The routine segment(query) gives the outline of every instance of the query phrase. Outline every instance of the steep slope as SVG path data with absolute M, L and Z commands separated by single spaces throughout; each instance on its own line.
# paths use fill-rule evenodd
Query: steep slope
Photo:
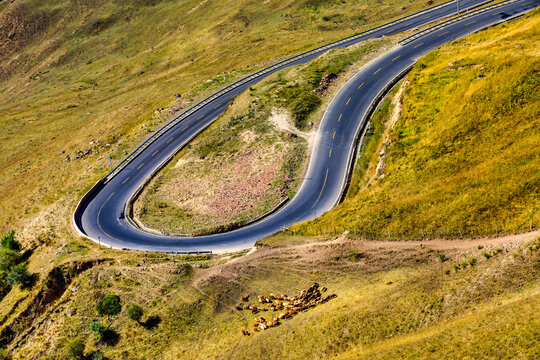
M 138 140 L 122 142 L 126 134 L 141 140 L 148 127 L 156 127 L 160 118 L 150 119 L 147 105 L 162 107 L 181 86 L 181 82 L 164 82 L 161 76 L 143 67 L 131 67 L 136 75 L 115 86 L 126 69 L 98 70 L 111 59 L 105 50 L 101 65 L 83 58 L 80 65 L 97 67 L 73 76 L 78 66 L 59 65 L 57 74 L 30 72 L 33 76 L 26 83 L 16 76 L 7 78 L 1 93 L 13 102 L 2 103 L 2 125 L 12 136 L 2 140 L 0 156 L 17 160 L 3 171 L 0 219 L 5 227 L 14 226 L 21 232 L 31 272 L 40 274 L 40 282 L 30 291 L 14 287 L 0 303 L 0 329 L 5 352 L 14 359 L 55 359 L 70 358 L 80 344 L 85 355 L 112 359 L 285 358 L 435 358 L 476 357 L 538 358 L 539 232 L 503 238 L 410 242 L 374 242 L 352 236 L 308 238 L 279 234 L 259 243 L 259 250 L 246 255 L 174 257 L 157 254 L 123 252 L 101 249 L 96 244 L 71 241 L 68 217 L 84 186 L 106 171 L 109 153 L 118 157 Z M 338 297 L 277 326 L 247 338 L 239 330 L 252 328 L 253 319 L 262 315 L 234 310 L 242 295 L 250 294 L 252 304 L 259 293 L 298 293 L 317 280 Z M 34 36 L 29 28 L 25 47 L 46 46 L 40 35 L 73 30 L 58 18 L 39 27 Z M 118 315 L 98 315 L 95 305 L 109 293 L 119 294 L 123 311 Z M 130 2 L 133 7 L 164 21 L 173 7 L 157 12 L 156 8 L 169 2 Z M 201 85 L 177 104 L 183 106 L 220 83 L 224 77 L 216 76 L 213 82 Z M 92 320 L 99 320 L 109 328 L 108 339 L 99 340 L 88 326 Z M 139 322 L 129 318 L 126 310 L 132 302 L 141 305 L 145 313 Z M 31 9 L 55 12 L 67 3 L 47 1 Z M 92 42 L 93 47 L 107 46 L 112 25 Z M 517 23 L 526 31 L 537 25 L 538 13 Z M 87 151 L 90 146 L 94 150 L 75 161 L 64 161 L 66 148 L 73 158 L 76 150 Z M 81 87 L 91 95 L 77 103 L 78 95 L 62 91 Z M 130 130 L 137 113 L 148 115 L 143 126 Z M 120 2 L 107 2 L 95 8 L 81 5 L 94 14 Z M 367 179 L 355 179 L 351 189 L 362 189 Z M 101 111 L 102 117 L 86 118 L 89 108 Z M 57 119 L 46 132 L 41 119 Z M 81 130 L 59 134 L 74 123 Z M 192 3 L 197 12 L 210 2 Z M 482 33 L 500 39 L 496 29 Z M 119 141 L 115 136 L 122 125 L 125 131 Z M 132 46 L 145 45 L 134 35 Z M 2 11 L 18 1 L 0 4 Z M 498 31 L 518 31 L 511 25 Z M 507 42 L 524 40 L 517 34 Z M 28 56 L 26 63 L 43 61 Z M 84 23 L 73 14 L 73 24 Z M 518 43 L 527 51 L 529 44 L 525 41 Z M 78 174 L 87 168 L 88 179 Z M 119 95 L 117 91 L 125 85 L 127 90 Z M 126 102 L 137 105 L 125 110 Z M 39 302 L 44 296 L 52 302 Z M 199 75 L 194 69 L 192 81 Z M 38 117 L 38 105 L 44 112 Z M 27 153 L 18 153 L 30 145 Z
M 524 19 L 484 31 L 430 53 L 419 62 L 408 76 L 409 82 L 402 99 L 402 109 L 396 124 L 386 131 L 392 122 L 386 122 L 394 106 L 387 102 L 375 116 L 372 128 L 371 143 L 364 144 L 348 196 L 342 204 L 319 219 L 294 227 L 302 233 L 311 234 L 345 230 L 356 231 L 371 237 L 407 237 L 472 235 L 519 231 L 540 226 L 540 134 L 538 130 L 540 115 L 540 61 L 537 44 L 540 39 L 540 13 L 536 11 Z
M 16 348 L 7 348 L 14 359 L 61 359 L 74 339 L 80 339 L 86 356 L 100 350 L 109 359 L 250 359 L 257 358 L 292 359 L 345 357 L 350 358 L 422 358 L 455 359 L 456 355 L 484 358 L 536 358 L 538 346 L 537 330 L 540 317 L 538 313 L 540 244 L 537 233 L 523 236 L 461 241 L 387 242 L 365 240 L 348 236 L 316 239 L 279 235 L 263 241 L 257 251 L 236 259 L 231 256 L 219 259 L 208 256 L 167 258 L 162 255 L 139 254 L 116 256 L 117 260 L 97 265 L 77 278 L 58 302 L 36 319 L 32 327 L 15 338 Z M 251 295 L 244 304 L 261 305 L 256 297 L 272 293 L 294 295 L 311 286 L 314 281 L 329 289 L 324 295 L 335 293 L 337 297 L 267 330 L 253 332 L 253 322 L 260 317 L 270 320 L 284 311 L 253 312 L 234 309 L 244 295 Z M 123 311 L 119 315 L 107 316 L 97 314 L 96 305 L 107 294 L 118 294 Z M 116 335 L 109 340 L 99 341 L 88 327 L 93 320 L 100 320 Z M 129 319 L 126 310 L 132 303 L 139 304 L 145 313 L 139 322 Z M 244 336 L 240 330 L 248 330 L 253 336 Z
M 398 35 L 390 38 L 374 39 L 343 49 L 333 50 L 306 64 L 285 69 L 254 85 L 236 99 L 219 119 L 181 151 L 169 165 L 154 178 L 135 204 L 135 218 L 150 228 L 173 234 L 202 234 L 236 227 L 257 218 L 293 197 L 304 177 L 309 152 L 315 138 L 322 115 L 336 92 L 355 73 L 370 60 L 382 54 L 397 43 Z M 325 90 L 321 84 L 321 79 L 330 77 Z

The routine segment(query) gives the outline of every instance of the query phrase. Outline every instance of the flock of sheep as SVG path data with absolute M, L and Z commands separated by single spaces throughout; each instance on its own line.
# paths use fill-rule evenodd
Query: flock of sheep
M 284 312 L 268 321 L 262 316 L 255 319 L 252 330 L 256 332 L 280 325 L 281 320 L 289 319 L 296 315 L 301 311 L 305 311 L 318 305 L 326 302 L 336 297 L 336 294 L 325 296 L 321 294 L 327 291 L 326 287 L 319 288 L 319 283 L 314 283 L 311 287 L 306 290 L 302 290 L 300 294 L 296 296 L 290 297 L 284 294 L 281 295 L 271 294 L 267 297 L 259 295 L 258 300 L 261 305 L 238 304 L 235 308 L 240 311 L 245 310 L 249 310 L 254 314 L 271 310 L 276 311 L 285 310 Z M 242 330 L 242 335 L 249 336 L 252 334 L 247 330 Z M 241 299 L 243 303 L 249 301 L 249 294 Z

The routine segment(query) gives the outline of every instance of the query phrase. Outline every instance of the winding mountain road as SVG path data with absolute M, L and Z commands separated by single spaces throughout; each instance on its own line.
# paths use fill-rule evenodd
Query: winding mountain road
M 128 162 L 95 186 L 79 204 L 73 218 L 75 226 L 81 235 L 112 248 L 166 252 L 232 251 L 250 247 L 258 240 L 294 223 L 317 217 L 337 204 L 345 187 L 358 136 L 367 123 L 369 114 L 380 95 L 422 56 L 440 46 L 475 31 L 524 13 L 540 5 L 540 0 L 521 0 L 504 3 L 497 7 L 439 25 L 430 31 L 409 39 L 368 64 L 344 85 L 329 105 L 321 121 L 313 148 L 305 180 L 292 200 L 276 212 L 255 223 L 230 232 L 200 237 L 170 237 L 146 232 L 133 225 L 125 215 L 126 205 L 139 188 L 177 152 L 225 111 L 227 104 L 248 87 L 274 72 L 289 66 L 307 62 L 332 48 L 348 46 L 367 39 L 398 33 L 445 18 L 456 12 L 456 2 L 450 2 L 367 33 L 334 43 L 255 74 L 238 86 L 209 101 L 149 143 Z M 472 8 L 485 1 L 470 1 L 460 1 L 461 10 Z

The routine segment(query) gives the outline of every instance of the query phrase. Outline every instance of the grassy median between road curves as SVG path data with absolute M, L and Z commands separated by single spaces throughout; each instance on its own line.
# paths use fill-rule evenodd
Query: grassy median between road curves
M 294 227 L 301 234 L 311 234 L 348 230 L 372 237 L 409 238 L 490 234 L 527 230 L 540 225 L 540 134 L 538 130 L 540 115 L 540 58 L 537 47 L 540 36 L 540 14 L 538 10 L 522 19 L 489 29 L 443 47 L 422 58 L 409 75 L 410 82 L 403 96 L 401 113 L 389 135 L 383 136 L 384 125 L 395 106 L 385 102 L 375 115 L 372 140 L 363 146 L 348 196 L 343 203 L 320 218 Z
M 232 2 L 221 10 L 219 1 L 106 1 L 81 4 L 77 2 L 16 0 L 0 4 L 1 33 L 16 50 L 2 51 L 0 66 L 10 74 L 0 85 L 0 153 L 0 222 L 4 233 L 13 226 L 22 245 L 20 258 L 37 280 L 29 290 L 13 285 L 0 302 L 0 358 L 52 360 L 86 356 L 91 359 L 127 359 L 274 358 L 278 359 L 333 358 L 538 358 L 539 250 L 538 233 L 505 238 L 471 240 L 406 242 L 367 241 L 353 236 L 329 237 L 290 236 L 281 233 L 259 242 L 259 250 L 249 254 L 183 256 L 110 250 L 74 238 L 69 221 L 75 204 L 89 186 L 107 171 L 109 154 L 115 163 L 170 115 L 171 108 L 180 109 L 251 69 L 244 66 L 280 54 L 284 42 L 297 41 L 291 52 L 350 30 L 367 3 L 322 1 L 252 3 L 243 7 L 251 21 L 247 26 L 234 10 L 248 3 Z M 242 296 L 275 293 L 296 294 L 317 280 L 338 297 L 252 337 L 241 334 L 259 315 L 233 309 Z M 518 55 L 526 54 L 531 44 L 521 41 L 515 27 L 507 26 L 516 36 L 507 40 L 487 32 L 502 49 L 510 42 Z M 99 314 L 96 306 L 109 294 L 118 295 L 121 307 L 118 315 Z M 400 8 L 387 9 L 392 1 L 367 11 L 370 22 L 398 14 Z M 538 24 L 537 15 L 519 21 L 524 31 Z M 250 35 L 254 45 L 243 58 L 237 54 Z M 134 302 L 144 311 L 140 318 L 133 317 Z M 383 124 L 373 130 L 384 143 Z M 362 190 L 366 181 L 361 177 L 352 184 Z M 183 96 L 169 107 L 169 101 L 177 91 Z M 214 40 L 201 46 L 192 39 Z M 379 150 L 364 150 L 373 157 Z M 208 139 L 217 134 L 210 128 Z M 224 74 L 233 67 L 241 70 Z M 313 33 L 325 38 L 313 39 Z
M 204 234 L 232 229 L 257 218 L 294 196 L 307 164 L 308 152 L 316 134 L 316 128 L 324 110 L 339 87 L 361 66 L 395 43 L 396 37 L 389 39 L 376 39 L 344 49 L 334 50 L 307 64 L 286 69 L 255 85 L 236 99 L 225 114 L 181 151 L 166 168 L 155 176 L 135 203 L 133 216 L 148 227 L 171 234 Z

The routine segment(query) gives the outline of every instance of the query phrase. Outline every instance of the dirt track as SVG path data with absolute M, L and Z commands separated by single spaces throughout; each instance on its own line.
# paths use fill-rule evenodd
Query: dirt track
M 503 245 L 507 249 L 513 249 L 540 236 L 540 229 L 531 232 L 494 237 L 487 237 L 467 239 L 441 239 L 414 241 L 380 241 L 352 238 L 347 235 L 342 235 L 326 240 L 309 242 L 297 245 L 287 245 L 272 247 L 266 247 L 254 248 L 244 256 L 232 260 L 226 263 L 196 272 L 193 283 L 196 285 L 207 280 L 214 278 L 227 279 L 233 282 L 240 273 L 253 264 L 262 264 L 264 260 L 279 258 L 286 260 L 290 267 L 301 265 L 310 265 L 327 262 L 337 257 L 345 257 L 352 248 L 367 257 L 356 264 L 364 267 L 366 271 L 377 271 L 380 258 L 385 258 L 386 266 L 390 260 L 396 266 L 403 265 L 415 255 L 424 256 L 434 251 L 442 251 L 459 254 L 469 251 L 477 250 L 479 245 L 487 249 Z

